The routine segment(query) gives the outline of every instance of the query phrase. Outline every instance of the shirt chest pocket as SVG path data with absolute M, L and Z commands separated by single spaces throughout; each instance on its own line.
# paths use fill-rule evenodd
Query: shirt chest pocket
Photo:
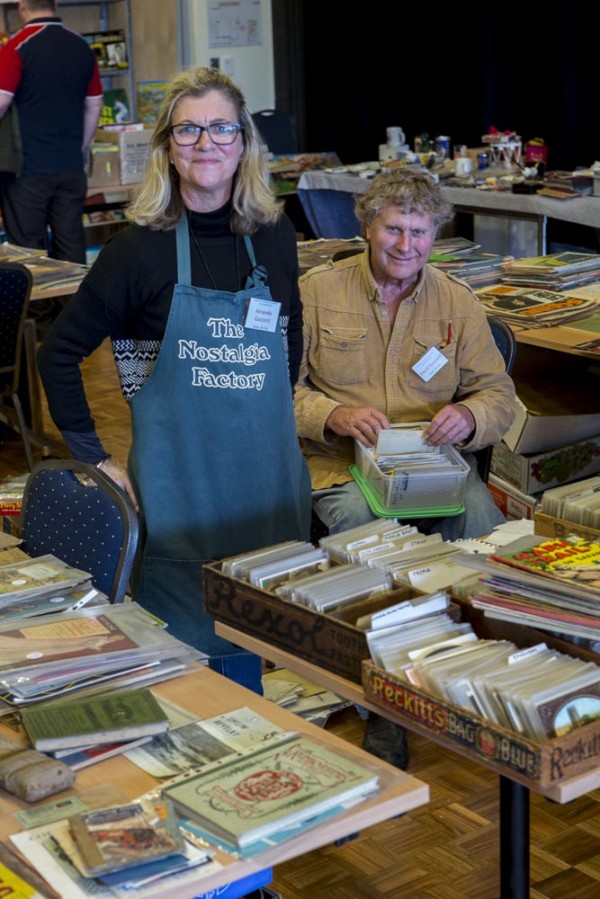
M 412 388 L 432 396 L 441 394 L 444 401 L 450 401 L 454 395 L 459 384 L 459 374 L 457 370 L 456 353 L 456 343 L 446 344 L 433 337 L 415 336 L 413 342 L 409 376 L 409 383 Z M 414 366 L 423 360 L 426 354 L 431 351 L 438 351 L 447 361 L 426 381 L 414 370 Z
M 324 380 L 332 384 L 343 385 L 350 385 L 364 382 L 366 378 L 366 328 L 341 328 L 321 327 L 318 351 L 316 362 L 316 369 Z

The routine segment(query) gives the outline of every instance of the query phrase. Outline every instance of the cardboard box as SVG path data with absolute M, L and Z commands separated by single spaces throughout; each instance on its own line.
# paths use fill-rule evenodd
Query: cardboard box
M 116 131 L 104 129 L 98 129 L 95 140 L 114 144 L 119 148 L 120 168 L 120 184 L 134 184 L 141 180 L 148 162 L 150 153 L 150 143 L 153 131 L 149 129 L 139 129 L 133 130 L 126 130 Z
M 487 483 L 487 487 L 496 505 L 508 520 L 532 519 L 538 504 L 538 499 L 534 496 L 525 494 L 503 479 L 494 474 L 490 474 Z
M 575 534 L 585 539 L 600 543 L 600 530 L 549 515 L 540 511 L 536 511 L 534 519 L 534 533 L 540 536 L 544 536 L 562 538 L 569 534 Z
M 514 452 L 525 453 L 544 452 L 596 436 L 600 434 L 600 412 L 596 411 L 584 414 L 550 414 L 552 398 L 548 398 L 547 403 L 538 397 L 536 411 L 528 408 L 522 400 L 517 397 L 517 414 L 514 422 L 504 436 L 503 440 L 507 447 Z
M 324 614 L 279 597 L 240 579 L 221 573 L 221 561 L 204 565 L 205 609 L 218 620 L 278 647 L 359 684 L 362 676 L 361 663 L 370 656 L 365 633 L 354 626 L 354 622 L 361 616 L 377 611 L 395 603 L 422 594 L 410 587 L 403 587 L 350 604 L 335 612 Z
M 590 476 L 600 471 L 600 435 L 586 440 L 544 453 L 525 455 L 513 452 L 502 442 L 494 446 L 491 461 L 491 472 L 516 487 L 525 494 L 535 494 L 546 489 Z
M 88 177 L 88 190 L 94 188 L 103 188 L 107 186 L 112 186 L 120 184 L 120 155 L 118 146 L 108 145 L 102 143 L 92 145 L 91 154 L 91 164 L 90 173 Z
M 562 782 L 598 768 L 600 761 L 600 720 L 593 721 L 560 738 L 543 743 L 538 743 L 415 688 L 391 673 L 377 667 L 366 660 L 363 664 L 363 683 L 365 698 L 385 711 L 386 715 L 400 724 L 408 724 L 410 728 L 496 771 L 541 792 L 558 785 Z

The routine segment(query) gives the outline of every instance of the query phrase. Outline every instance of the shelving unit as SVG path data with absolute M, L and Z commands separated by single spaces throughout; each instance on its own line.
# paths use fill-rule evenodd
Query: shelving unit
M 58 8 L 58 12 L 68 25 L 67 17 L 62 16 L 62 11 L 69 7 L 89 7 L 96 8 L 97 14 L 97 28 L 95 23 L 90 21 L 89 26 L 89 31 L 99 30 L 104 31 L 115 30 L 115 26 L 109 21 L 110 16 L 109 11 L 112 6 L 119 5 L 123 7 L 125 20 L 124 25 L 125 39 L 127 50 L 128 65 L 127 69 L 109 70 L 101 70 L 103 85 L 105 89 L 109 89 L 112 84 L 114 78 L 122 77 L 127 79 L 127 87 L 132 121 L 137 119 L 137 95 L 133 52 L 132 29 L 131 0 L 61 0 Z M 17 13 L 18 4 L 13 0 L 0 0 L 0 4 L 3 8 L 4 16 L 4 27 L 6 32 L 13 33 L 21 26 L 21 21 L 18 16 L 18 23 L 12 15 Z

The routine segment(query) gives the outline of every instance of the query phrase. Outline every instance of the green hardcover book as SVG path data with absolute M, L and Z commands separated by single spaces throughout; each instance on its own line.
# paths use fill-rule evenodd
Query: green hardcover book
M 147 687 L 133 690 L 109 693 L 50 704 L 42 704 L 22 709 L 21 722 L 33 746 L 40 751 L 53 751 L 58 749 L 116 742 L 164 732 L 170 727 L 168 717 L 158 701 Z

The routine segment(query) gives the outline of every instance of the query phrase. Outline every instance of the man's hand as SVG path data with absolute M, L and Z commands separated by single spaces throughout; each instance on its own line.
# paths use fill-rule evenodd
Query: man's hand
M 390 423 L 384 413 L 372 407 L 365 407 L 357 408 L 340 405 L 331 412 L 326 422 L 326 427 L 340 436 L 349 436 L 357 440 L 366 447 L 374 446 L 380 430 L 390 428 Z
M 475 428 L 475 421 L 471 412 L 464 406 L 451 404 L 442 408 L 433 418 L 430 424 L 424 433 L 426 443 L 430 445 L 457 444 L 466 439 Z

